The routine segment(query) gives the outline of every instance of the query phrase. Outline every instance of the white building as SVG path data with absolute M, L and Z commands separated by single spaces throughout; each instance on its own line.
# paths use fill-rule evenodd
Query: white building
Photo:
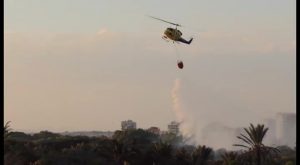
M 179 134 L 179 123 L 175 121 L 172 121 L 168 126 L 168 132 L 170 133 Z
M 122 121 L 121 123 L 121 127 L 122 131 L 132 129 L 136 129 L 136 122 L 135 122 L 131 120 L 126 120 L 128 121 Z
M 279 144 L 282 145 L 287 145 L 290 147 L 295 147 L 296 143 L 296 114 L 294 113 L 277 113 L 276 118 L 276 138 Z

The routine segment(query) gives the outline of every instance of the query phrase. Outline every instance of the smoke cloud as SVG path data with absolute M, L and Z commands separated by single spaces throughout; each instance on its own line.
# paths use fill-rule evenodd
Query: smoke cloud
M 235 138 L 239 132 L 235 129 L 224 125 L 220 122 L 216 122 L 213 120 L 206 118 L 208 116 L 203 113 L 195 113 L 195 111 L 191 110 L 190 107 L 184 104 L 186 99 L 183 98 L 183 89 L 188 90 L 187 88 L 182 88 L 184 87 L 179 78 L 174 79 L 174 84 L 171 93 L 173 104 L 173 111 L 175 115 L 176 119 L 180 124 L 180 130 L 181 134 L 185 137 L 188 144 L 201 145 L 207 145 L 216 149 L 220 148 L 233 149 L 232 144 L 236 143 Z M 198 102 L 200 107 L 205 105 Z M 211 113 L 214 111 L 210 111 Z
M 183 136 L 186 137 L 188 144 L 199 145 L 206 145 L 215 149 L 225 148 L 229 150 L 237 150 L 241 148 L 237 147 L 234 147 L 233 144 L 243 143 L 236 137 L 241 133 L 245 134 L 243 128 L 248 128 L 250 123 L 257 124 L 263 124 L 270 129 L 267 135 L 263 142 L 268 145 L 283 145 L 280 143 L 275 144 L 274 138 L 276 139 L 274 132 L 275 127 L 274 125 L 275 119 L 272 119 L 271 123 L 268 119 L 268 122 L 260 120 L 252 120 L 253 117 L 248 116 L 248 120 L 238 121 L 238 120 L 243 117 L 233 110 L 229 110 L 228 98 L 224 97 L 220 97 L 220 93 L 213 91 L 208 86 L 198 86 L 194 84 L 189 84 L 189 80 L 183 77 L 182 79 L 178 78 L 174 79 L 174 84 L 171 93 L 173 104 L 173 111 L 177 120 L 180 124 L 180 131 Z M 240 107 L 230 106 L 234 109 L 241 109 Z M 295 118 L 289 125 L 294 125 Z M 287 124 L 280 123 L 280 128 Z M 284 133 L 289 135 L 291 131 Z M 196 97 L 190 97 L 192 96 L 198 96 Z M 254 115 L 253 111 L 251 115 Z M 294 140 L 290 140 L 294 143 Z
M 183 102 L 182 104 L 182 99 L 180 98 L 181 82 L 179 78 L 178 78 L 176 79 L 175 79 L 173 88 L 171 93 L 173 102 L 173 110 L 175 114 L 177 120 L 180 124 L 180 132 L 186 137 L 193 137 L 194 135 L 195 130 L 194 125 L 195 125 L 193 121 L 195 121 L 194 120 L 191 115 L 190 116 L 186 110 L 185 110 Z

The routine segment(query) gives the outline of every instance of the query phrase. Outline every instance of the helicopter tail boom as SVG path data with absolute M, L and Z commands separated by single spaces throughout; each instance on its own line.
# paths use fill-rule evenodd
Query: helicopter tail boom
M 186 44 L 190 44 L 193 40 L 193 38 L 192 38 L 188 41 L 187 41 L 184 39 L 180 37 L 178 40 L 179 41 Z

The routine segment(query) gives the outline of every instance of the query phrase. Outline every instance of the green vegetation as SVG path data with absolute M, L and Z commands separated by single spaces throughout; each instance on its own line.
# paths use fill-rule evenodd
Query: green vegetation
M 204 145 L 194 146 L 185 144 L 182 136 L 177 136 L 173 134 L 167 134 L 160 136 L 141 129 L 125 131 L 116 131 L 111 138 L 104 137 L 66 136 L 46 131 L 42 131 L 33 135 L 29 135 L 22 132 L 12 132 L 8 122 L 4 127 L 4 165 L 12 165 L 25 164 L 34 165 L 102 165 L 141 165 L 215 165 L 253 165 L 266 164 L 275 165 L 296 164 L 296 150 L 286 146 L 279 146 L 276 148 L 265 146 L 262 141 L 268 130 L 264 125 L 259 125 L 255 126 L 251 124 L 249 128 L 244 128 L 245 134 L 241 134 L 237 138 L 241 140 L 242 144 L 235 144 L 245 150 L 233 152 L 222 149 L 215 151 L 211 148 Z

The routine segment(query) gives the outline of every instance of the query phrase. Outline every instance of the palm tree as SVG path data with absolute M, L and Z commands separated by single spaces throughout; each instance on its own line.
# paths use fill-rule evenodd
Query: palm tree
M 209 158 L 212 152 L 212 149 L 208 147 L 204 146 L 206 145 L 201 146 L 199 145 L 194 151 L 192 154 L 192 158 L 193 162 L 194 165 L 205 165 Z
M 272 154 L 273 153 L 271 152 L 276 153 L 280 151 L 276 148 L 265 146 L 262 142 L 268 130 L 268 128 L 265 128 L 263 124 L 262 125 L 258 124 L 256 127 L 251 123 L 249 128 L 244 128 L 244 130 L 246 133 L 246 135 L 245 135 L 241 133 L 240 136 L 237 136 L 238 139 L 242 140 L 242 141 L 247 144 L 234 144 L 234 146 L 237 146 L 242 147 L 248 149 L 248 151 L 247 153 L 251 155 L 254 159 L 257 165 L 261 165 L 263 160 L 262 159 Z
M 12 121 L 10 121 L 6 122 L 6 124 L 4 126 L 4 139 L 7 139 L 8 135 L 9 136 L 12 129 L 11 130 L 9 123 Z

